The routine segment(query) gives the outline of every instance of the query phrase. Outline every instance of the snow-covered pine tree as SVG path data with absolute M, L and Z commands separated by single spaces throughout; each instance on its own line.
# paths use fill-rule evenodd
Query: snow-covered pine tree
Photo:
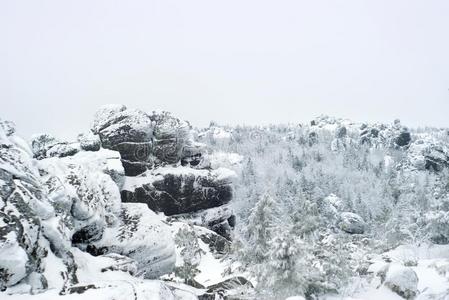
M 269 244 L 272 238 L 276 223 L 276 211 L 277 213 L 276 203 L 270 194 L 265 193 L 256 204 L 254 208 L 252 209 L 245 232 L 247 243 L 244 253 L 244 262 L 256 265 L 265 261 L 268 257 Z
M 294 295 L 304 295 L 306 284 L 305 272 L 306 268 L 304 257 L 308 255 L 304 251 L 304 245 L 299 238 L 292 237 L 290 232 L 282 233 L 282 229 L 279 229 L 281 233 L 279 236 L 274 237 L 270 244 L 270 249 L 268 253 L 269 261 L 260 268 L 258 290 L 261 295 L 269 295 L 278 299 Z
M 188 225 L 180 229 L 177 233 L 175 237 L 175 242 L 178 247 L 182 249 L 180 253 L 183 260 L 183 264 L 175 268 L 175 275 L 183 279 L 186 284 L 192 284 L 192 282 L 195 277 L 199 272 L 198 267 L 200 262 L 201 256 L 205 253 L 200 247 L 192 225 Z

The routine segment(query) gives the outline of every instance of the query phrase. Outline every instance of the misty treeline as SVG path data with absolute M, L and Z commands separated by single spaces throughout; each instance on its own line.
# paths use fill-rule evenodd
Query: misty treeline
M 358 134 L 354 132 L 339 136 L 338 132 L 322 130 L 318 132 L 312 131 L 309 126 L 277 126 L 260 127 L 226 127 L 227 131 L 232 132 L 232 137 L 227 139 L 206 139 L 206 143 L 215 151 L 234 152 L 243 156 L 239 179 L 235 184 L 235 198 L 233 206 L 238 218 L 234 238 L 234 258 L 241 263 L 241 267 L 256 277 L 258 298 L 277 299 L 293 295 L 303 295 L 311 299 L 321 294 L 330 293 L 350 294 L 348 283 L 353 276 L 360 276 L 366 272 L 365 257 L 368 253 L 381 253 L 402 244 L 419 244 L 424 242 L 445 243 L 449 240 L 449 174 L 446 169 L 439 172 L 425 170 L 419 171 L 407 167 L 407 153 L 404 148 L 368 143 L 362 143 Z M 351 212 L 360 215 L 366 223 L 366 232 L 362 235 L 351 235 L 339 229 L 338 224 L 341 212 Z M 420 133 L 427 131 L 421 128 Z

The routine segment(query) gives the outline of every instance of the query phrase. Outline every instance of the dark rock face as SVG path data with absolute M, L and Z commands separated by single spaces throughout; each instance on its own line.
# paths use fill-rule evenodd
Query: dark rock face
M 338 225 L 340 229 L 348 233 L 353 234 L 361 234 L 365 233 L 366 225 L 363 219 L 358 215 L 354 213 L 348 212 L 345 212 L 341 213 L 340 218 Z
M 99 135 L 103 148 L 119 151 L 126 176 L 148 176 L 148 182 L 140 183 L 132 188 L 123 188 L 121 192 L 122 202 L 146 203 L 151 210 L 164 213 L 169 216 L 195 212 L 221 206 L 229 202 L 232 198 L 232 190 L 231 183 L 226 179 L 220 179 L 211 173 L 215 172 L 201 169 L 209 167 L 204 164 L 204 144 L 194 143 L 189 124 L 176 118 L 165 112 L 148 114 L 138 110 L 128 109 L 122 105 L 102 107 L 96 114 L 92 128 L 92 132 Z M 205 225 L 230 239 L 231 227 L 227 220 L 228 216 L 222 220 L 216 220 Z M 183 168 L 175 168 L 161 172 L 167 164 L 180 164 Z
M 103 148 L 119 151 L 121 155 L 125 170 L 125 174 L 133 176 L 141 173 L 152 166 L 152 160 L 150 156 L 152 144 L 153 130 L 154 125 L 149 115 L 139 110 L 129 110 L 124 106 L 108 106 L 100 109 L 96 114 L 92 128 L 92 132 L 99 135 Z
M 213 254 L 224 255 L 230 252 L 231 248 L 231 246 L 230 241 L 223 237 L 223 236 L 216 234 L 212 232 L 199 232 L 198 236 L 204 243 L 208 245 L 210 249 Z
M 190 143 L 186 145 L 185 145 L 183 149 L 181 161 L 181 165 L 184 166 L 189 166 L 193 168 L 200 168 L 202 167 L 203 159 L 203 152 L 205 152 L 204 145 L 200 144 Z
M 410 132 L 406 131 L 402 131 L 394 140 L 395 144 L 401 147 L 407 146 L 410 144 L 411 140 L 411 136 Z
M 408 153 L 407 153 L 410 163 L 415 167 L 420 170 L 427 170 L 435 172 L 440 172 L 449 167 L 449 150 L 447 146 L 442 143 L 436 141 L 428 138 L 413 141 L 408 148 Z
M 221 223 L 215 224 L 209 227 L 211 230 L 224 237 L 229 240 L 231 240 L 231 235 L 232 229 L 228 221 L 227 220 L 222 222 Z
M 98 224 L 94 223 L 86 226 L 75 232 L 72 237 L 72 244 L 76 245 L 79 244 L 87 244 L 101 239 L 103 234 L 104 228 L 102 224 Z
M 363 144 L 371 144 L 371 140 L 373 139 L 377 139 L 379 136 L 379 129 L 375 128 L 373 128 L 363 127 L 363 128 L 360 133 L 360 143 Z
M 168 112 L 148 114 L 139 110 L 128 109 L 124 106 L 108 106 L 101 109 L 97 112 L 92 129 L 93 133 L 98 134 L 101 140 L 101 143 L 104 148 L 115 150 L 120 152 L 126 175 L 131 176 L 135 176 L 156 165 L 167 163 L 170 164 L 178 162 L 182 157 L 182 152 L 184 147 L 189 141 L 189 134 L 190 126 L 185 122 L 173 117 Z
M 435 148 L 430 151 L 424 155 L 425 159 L 425 169 L 428 170 L 438 172 L 442 171 L 445 168 L 449 167 L 449 156 L 447 156 L 443 150 L 438 148 Z
M 96 272 L 126 272 L 132 275 L 153 279 L 173 271 L 176 259 L 175 246 L 171 229 L 163 216 L 153 213 L 149 208 L 171 215 L 219 209 L 217 214 L 204 219 L 206 226 L 215 230 L 228 238 L 235 221 L 231 213 L 222 207 L 232 199 L 231 177 L 235 173 L 224 169 L 210 170 L 209 166 L 204 166 L 204 146 L 193 141 L 188 123 L 179 120 L 165 113 L 152 115 L 118 106 L 102 111 L 102 116 L 108 116 L 94 121 L 93 133 L 79 135 L 77 143 L 62 142 L 49 135 L 39 135 L 34 138 L 32 149 L 14 135 L 15 130 L 10 123 L 0 121 L 0 290 L 25 285 L 32 294 L 50 289 L 59 289 L 61 295 L 72 294 L 82 294 L 90 289 L 102 289 L 106 286 L 82 282 L 86 264 L 77 264 L 81 256 L 99 261 Z M 229 251 L 230 243 L 227 239 L 202 227 L 207 233 L 202 236 L 215 256 L 221 257 Z M 148 176 L 148 181 L 122 193 L 124 199 L 139 203 L 121 203 L 120 190 L 133 177 L 125 177 L 122 162 L 129 176 L 146 172 L 136 179 L 138 183 Z M 46 268 L 52 263 L 56 264 L 55 276 L 45 277 Z M 81 250 L 90 253 L 100 258 L 82 254 Z M 175 163 L 178 167 L 166 166 Z M 149 283 L 150 290 L 155 288 Z
M 150 209 L 157 212 L 163 212 L 169 216 L 173 215 L 193 212 L 204 209 L 216 207 L 226 204 L 232 199 L 232 187 L 228 180 L 218 180 L 212 172 L 203 170 L 196 172 L 191 172 L 183 174 L 167 173 L 157 177 L 155 180 L 137 187 L 133 191 L 123 190 L 121 194 L 123 202 L 134 202 L 147 204 Z

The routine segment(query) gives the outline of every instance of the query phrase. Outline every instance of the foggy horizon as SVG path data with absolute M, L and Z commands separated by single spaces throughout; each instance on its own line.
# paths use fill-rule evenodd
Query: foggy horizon
M 4 44 L 0 49 L 0 97 L 2 104 L 1 118 L 15 122 L 19 133 L 28 138 L 35 133 L 48 132 L 60 137 L 74 137 L 79 133 L 88 130 L 96 110 L 103 104 L 118 103 L 145 111 L 166 110 L 196 126 L 207 126 L 212 119 L 222 125 L 260 125 L 286 123 L 305 123 L 321 114 L 350 119 L 356 122 L 377 122 L 390 123 L 398 117 L 408 127 L 449 127 L 449 43 L 447 39 L 449 3 L 445 1 L 343 1 L 284 1 L 277 3 L 253 1 L 242 3 L 234 1 L 223 3 L 203 1 L 181 2 L 140 1 L 126 4 L 103 1 L 70 3 L 47 0 L 36 2 L 5 2 L 0 5 L 0 35 Z

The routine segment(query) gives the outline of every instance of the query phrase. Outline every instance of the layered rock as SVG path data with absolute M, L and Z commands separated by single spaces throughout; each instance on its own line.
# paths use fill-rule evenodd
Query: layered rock
M 102 108 L 97 112 L 92 127 L 92 132 L 100 136 L 102 147 L 120 152 L 121 158 L 127 177 L 121 192 L 122 202 L 139 203 L 145 203 L 152 210 L 169 216 L 190 213 L 217 207 L 227 204 L 232 198 L 231 180 L 235 173 L 219 168 L 211 171 L 211 165 L 207 159 L 207 153 L 204 145 L 194 141 L 192 132 L 189 124 L 176 118 L 165 112 L 148 114 L 139 110 L 129 109 L 122 105 L 110 105 Z M 229 216 L 220 216 L 214 220 L 210 220 L 206 226 L 229 237 L 232 224 L 228 223 Z
M 127 273 L 126 281 L 132 282 L 134 292 L 151 295 L 148 283 L 137 282 L 133 275 L 152 279 L 171 272 L 176 264 L 175 248 L 170 226 L 160 212 L 187 221 L 198 220 L 197 224 L 212 229 L 228 239 L 236 220 L 227 204 L 232 198 L 232 183 L 235 173 L 217 166 L 212 170 L 204 145 L 193 140 L 189 124 L 166 113 L 146 113 L 116 105 L 102 108 L 97 114 L 90 133 L 79 135 L 76 143 L 63 142 L 47 134 L 38 135 L 33 138 L 31 149 L 24 141 L 17 137 L 12 122 L 0 122 L 0 288 L 10 294 L 44 292 L 48 289 L 57 289 L 60 294 L 85 293 L 103 295 L 111 285 L 107 273 Z M 209 230 L 200 237 L 211 247 L 209 251 L 220 257 L 229 250 L 229 241 Z M 104 273 L 104 282 L 92 282 L 88 274 Z M 165 299 L 180 294 L 161 285 Z M 100 264 L 102 268 L 89 269 L 91 264 Z M 123 289 L 123 284 L 117 284 L 117 289 Z
M 235 173 L 227 169 L 207 170 L 199 170 L 186 167 L 162 167 L 145 173 L 138 177 L 127 177 L 122 192 L 122 202 L 146 203 L 148 207 L 154 211 L 163 213 L 170 216 L 177 215 L 196 214 L 203 214 L 210 218 L 203 218 L 203 224 L 202 224 L 223 235 L 229 237 L 230 232 L 233 219 L 229 209 L 218 209 L 232 200 L 232 188 L 231 184 L 234 177 Z M 216 209 L 208 213 L 208 209 L 215 209 Z M 198 213 L 201 209 L 203 213 Z
M 85 284 L 85 265 L 80 266 L 81 250 L 93 249 L 96 245 L 103 252 L 96 262 L 110 261 L 100 272 L 126 272 L 130 274 L 141 274 L 153 278 L 172 271 L 175 257 L 173 242 L 168 226 L 145 205 L 133 204 L 121 204 L 119 187 L 123 182 L 124 171 L 118 153 L 105 149 L 95 152 L 81 152 L 69 157 L 48 157 L 48 151 L 56 145 L 48 139 L 50 147 L 35 144 L 35 149 L 42 149 L 40 160 L 34 162 L 32 151 L 23 140 L 16 136 L 8 123 L 0 122 L 0 288 L 10 294 L 44 292 L 48 288 L 57 289 L 62 294 L 84 292 L 111 285 L 109 284 Z M 167 295 L 172 295 L 171 291 L 166 288 Z M 152 290 L 148 289 L 146 293 L 151 294 Z
M 138 177 L 127 177 L 125 184 L 122 190 L 122 198 L 123 202 L 129 202 L 146 203 L 153 211 L 162 212 L 169 216 L 179 214 L 195 212 L 199 210 L 217 207 L 228 203 L 232 198 L 232 190 L 231 183 L 234 175 L 236 174 L 231 171 L 222 169 L 214 170 L 199 170 L 183 167 L 162 167 L 148 172 Z
M 175 256 L 174 243 L 168 225 L 163 222 L 163 218 L 151 211 L 143 204 L 132 203 L 122 204 L 121 218 L 116 226 L 106 227 L 101 239 L 89 244 L 87 250 L 93 254 L 97 254 L 116 253 L 127 256 L 135 260 L 138 265 L 138 272 L 146 278 L 153 279 L 173 271 L 175 264 Z
M 182 157 L 184 146 L 190 144 L 191 138 L 189 135 L 190 131 L 190 127 L 188 123 L 175 118 L 166 112 L 148 114 L 142 111 L 134 109 L 128 109 L 122 105 L 103 106 L 96 114 L 94 122 L 92 126 L 92 132 L 99 135 L 103 147 L 109 149 L 119 151 L 121 155 L 126 174 L 130 176 L 134 176 L 142 173 L 156 165 L 167 163 L 170 164 L 180 161 Z

